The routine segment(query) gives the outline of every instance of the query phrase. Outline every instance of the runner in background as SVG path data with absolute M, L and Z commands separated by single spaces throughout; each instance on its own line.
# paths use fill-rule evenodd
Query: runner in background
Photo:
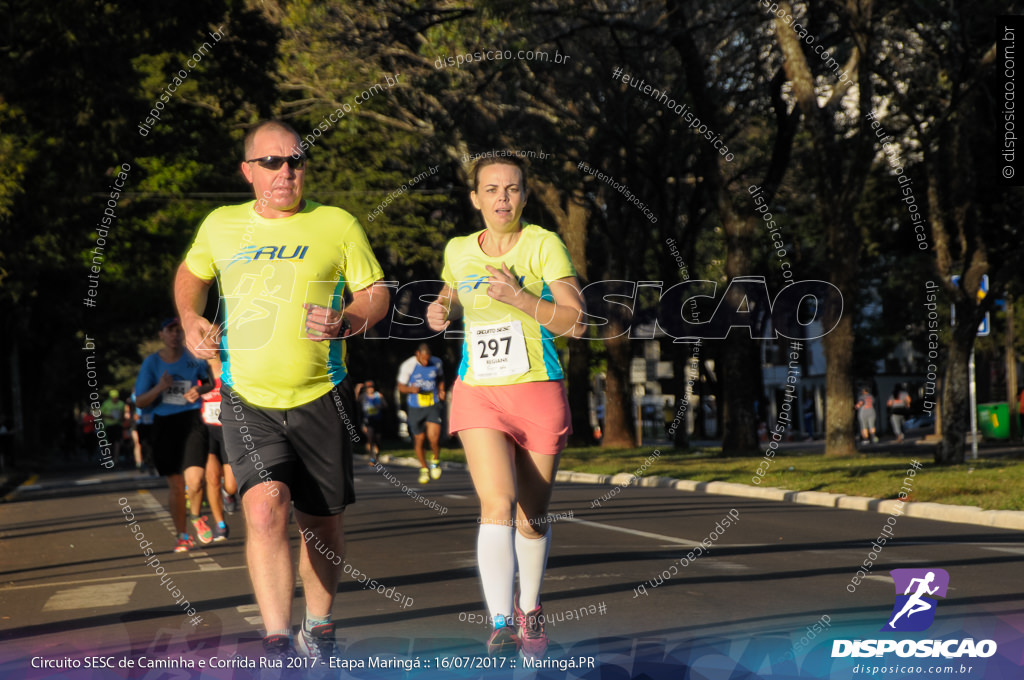
M 184 348 L 182 328 L 177 318 L 167 318 L 160 324 L 159 336 L 165 347 L 145 358 L 135 384 L 136 403 L 141 409 L 151 408 L 154 417 L 153 428 L 153 441 L 154 463 L 158 473 L 167 478 L 170 494 L 169 499 L 170 511 L 178 537 L 174 552 L 185 552 L 195 546 L 185 524 L 185 471 L 198 469 L 200 480 L 207 451 L 207 431 L 200 417 L 201 395 L 213 387 L 208 375 L 206 362 L 197 359 Z
M 222 541 L 228 538 L 229 528 L 225 521 L 224 512 L 228 507 L 228 501 L 222 497 L 222 490 L 232 502 L 229 511 L 234 512 L 233 495 L 237 488 L 233 473 L 227 461 L 223 443 L 223 428 L 220 421 L 221 401 L 221 377 L 222 363 L 217 355 L 208 360 L 210 375 L 214 382 L 213 389 L 202 396 L 203 401 L 202 418 L 208 429 L 209 439 L 209 453 L 206 460 L 205 477 L 208 503 L 215 521 L 214 525 L 210 527 L 213 541 Z M 224 481 L 223 487 L 221 480 L 223 475 Z
M 362 430 L 366 437 L 366 451 L 369 458 L 369 465 L 374 466 L 379 455 L 382 437 L 383 413 L 387 406 L 382 394 L 376 390 L 375 384 L 371 379 L 364 383 L 356 386 L 355 394 L 360 405 L 362 416 Z
M 111 389 L 108 394 L 108 398 L 102 403 L 101 408 L 102 419 L 107 438 L 110 443 L 111 457 L 117 467 L 121 465 L 123 430 L 123 412 L 125 403 L 120 397 L 118 389 Z
M 401 364 L 397 379 L 399 392 L 407 395 L 408 430 L 414 439 L 414 449 L 420 464 L 419 484 L 426 484 L 431 479 L 438 480 L 442 473 L 439 462 L 441 425 L 443 420 L 442 404 L 446 396 L 442 361 L 433 355 L 427 343 L 421 343 L 413 356 Z M 432 458 L 429 467 L 426 461 L 424 447 L 424 439 L 429 441 L 432 452 Z

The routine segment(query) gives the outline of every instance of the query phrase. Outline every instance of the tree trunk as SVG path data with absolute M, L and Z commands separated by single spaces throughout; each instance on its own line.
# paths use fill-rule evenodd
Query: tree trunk
M 590 403 L 589 399 L 590 385 L 589 375 L 590 361 L 590 349 L 589 340 L 575 340 L 569 342 L 569 358 L 567 363 L 568 395 L 572 426 L 572 433 L 569 439 L 569 444 L 573 446 L 589 446 L 594 444 L 594 438 L 590 422 Z
M 954 328 L 952 342 L 950 346 L 942 392 L 942 418 L 944 425 L 941 439 L 934 455 L 934 459 L 937 464 L 954 464 L 963 463 L 965 458 L 965 435 L 969 427 L 969 385 L 968 366 L 975 337 L 974 327 L 958 318 L 958 323 Z
M 746 329 L 738 328 L 732 330 L 728 338 L 724 341 L 721 356 L 722 409 L 719 418 L 722 429 L 722 456 L 750 455 L 755 456 L 760 454 L 757 430 L 758 422 L 753 403 L 761 397 L 762 377 L 757 345 L 747 334 Z
M 776 37 L 785 57 L 784 66 L 814 145 L 815 186 L 824 202 L 821 217 L 826 227 L 826 258 L 830 282 L 849 298 L 856 295 L 858 261 L 860 245 L 858 228 L 854 216 L 874 154 L 874 141 L 864 120 L 860 121 L 853 137 L 837 126 L 835 112 L 844 90 L 842 84 L 833 88 L 831 97 L 822 104 L 800 40 L 789 26 L 778 16 L 775 20 Z M 851 313 L 842 314 L 835 328 L 825 336 L 827 409 L 825 423 L 826 456 L 855 455 L 852 364 L 854 339 Z M 868 71 L 859 67 L 862 50 L 870 50 L 868 29 L 874 4 L 869 0 L 858 4 L 849 17 L 850 29 L 855 36 L 855 46 L 847 63 L 847 70 L 853 71 L 858 85 L 858 106 L 859 118 L 872 109 L 872 86 Z M 831 328 L 836 310 L 830 309 L 825 315 L 825 328 Z M 782 0 L 780 7 L 791 14 L 790 3 Z
M 693 343 L 673 343 L 673 373 L 679 394 L 675 400 L 672 418 L 669 423 L 668 436 L 672 439 L 674 447 L 681 450 L 686 450 L 689 446 L 688 419 L 691 411 L 694 407 L 696 398 L 696 378 L 694 384 L 693 393 L 688 393 L 688 383 L 690 376 L 690 368 L 693 363 Z
M 610 334 L 617 337 L 609 337 L 605 342 L 608 355 L 605 388 L 606 393 L 605 408 L 605 417 L 602 446 L 606 448 L 630 448 L 636 445 L 636 433 L 632 405 L 632 393 L 630 383 L 631 348 L 626 326 L 618 319 L 610 319 Z
M 855 436 L 854 384 L 851 378 L 853 343 L 852 318 L 850 314 L 845 314 L 839 321 L 839 325 L 824 338 L 824 343 L 827 369 L 826 376 L 826 405 L 825 422 L 826 456 L 835 457 L 856 455 Z M 833 320 L 826 320 L 826 328 L 831 324 Z
M 557 224 L 559 234 L 566 246 L 581 286 L 585 286 L 589 278 L 586 253 L 588 212 L 582 192 L 577 189 L 567 198 L 550 183 L 537 181 L 533 185 L 533 191 Z M 568 395 L 573 431 L 569 441 L 572 446 L 587 446 L 595 443 L 590 424 L 590 360 L 591 356 L 590 339 L 569 340 L 569 356 L 566 368 Z
M 758 347 L 747 328 L 732 328 L 722 344 L 721 359 L 722 406 L 719 416 L 722 440 L 722 456 L 758 455 L 757 419 L 753 404 L 761 397 L 762 376 Z M 728 243 L 725 272 L 730 281 L 736 277 L 748 275 L 752 270 L 754 239 L 758 225 L 756 217 L 740 218 L 733 211 L 727 200 L 721 200 L 721 209 Z M 730 286 L 722 305 L 731 310 L 740 309 L 744 304 L 742 290 Z M 767 310 L 751 310 L 760 314 Z M 746 304 L 754 304 L 748 300 Z

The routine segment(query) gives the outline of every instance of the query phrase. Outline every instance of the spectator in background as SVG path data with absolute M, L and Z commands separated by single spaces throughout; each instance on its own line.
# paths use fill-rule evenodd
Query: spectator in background
M 804 427 L 807 439 L 814 439 L 815 410 L 813 400 L 813 396 L 805 397 L 803 412 Z
M 860 396 L 855 405 L 857 411 L 861 432 L 862 443 L 878 442 L 875 426 L 876 422 L 876 412 L 874 398 L 867 387 L 863 387 Z
M 894 389 L 891 397 L 887 400 L 886 404 L 890 411 L 890 420 L 894 434 L 897 436 L 897 443 L 902 443 L 904 439 L 903 427 L 906 419 L 910 412 L 911 398 L 902 385 L 897 385 Z

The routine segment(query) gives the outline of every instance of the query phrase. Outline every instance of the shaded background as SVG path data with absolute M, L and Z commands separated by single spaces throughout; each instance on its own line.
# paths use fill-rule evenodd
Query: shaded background
M 95 344 L 100 386 L 129 391 L 142 356 L 153 349 L 158 320 L 171 314 L 170 278 L 200 221 L 213 207 L 250 198 L 237 168 L 246 127 L 279 116 L 313 139 L 306 197 L 346 208 L 361 219 L 389 279 L 402 283 L 439 279 L 443 243 L 480 227 L 467 199 L 468 156 L 496 148 L 529 151 L 531 195 L 524 217 L 560 232 L 585 282 L 712 280 L 724 291 L 737 276 L 764 276 L 772 298 L 785 283 L 777 250 L 750 196 L 757 185 L 777 222 L 795 279 L 827 280 L 842 290 L 844 310 L 824 342 L 826 453 L 854 453 L 854 388 L 878 374 L 922 375 L 928 364 L 924 281 L 938 281 L 941 462 L 962 461 L 967 420 L 966 367 L 977 323 L 992 310 L 994 333 L 977 346 L 981 400 L 1004 400 L 1015 391 L 1019 341 L 1005 331 L 1020 286 L 1022 190 L 1000 182 L 1004 74 L 998 59 L 999 15 L 1012 10 L 1009 2 L 756 2 L 748 0 L 602 2 L 181 2 L 171 6 L 54 0 L 0 2 L 0 272 L 0 314 L 9 330 L 0 337 L 0 416 L 10 431 L 3 444 L 22 467 L 54 460 L 73 447 L 75 406 L 87 399 L 85 336 Z M 629 306 L 592 302 L 591 312 L 609 321 L 603 338 L 563 345 L 578 443 L 590 437 L 588 389 L 601 373 L 605 390 L 604 445 L 630 445 L 636 434 L 629 366 L 648 351 L 624 330 L 656 316 L 658 295 L 627 288 Z M 756 454 L 766 354 L 786 356 L 786 341 L 755 341 L 743 327 L 724 340 L 705 342 L 695 399 L 715 401 L 724 454 Z M 351 344 L 353 373 L 379 380 L 386 394 L 411 343 L 366 340 Z M 616 68 L 663 92 L 706 125 L 729 149 L 731 161 L 667 104 L 612 75 Z M 660 386 L 679 403 L 692 348 L 657 336 L 661 357 L 675 368 Z M 131 166 L 98 261 L 96 234 L 120 165 Z M 893 158 L 898 158 L 926 224 L 926 249 L 919 248 Z M 534 51 L 535 58 L 498 59 L 448 66 L 447 58 L 487 50 Z M 581 169 L 581 161 L 621 183 L 658 218 L 655 223 L 620 191 Z M 371 222 L 366 216 L 412 178 L 438 168 L 395 198 Z M 739 299 L 722 303 L 764 318 L 764 302 Z M 164 90 L 195 53 L 201 56 L 175 93 Z M 85 305 L 94 263 L 100 268 L 95 307 Z M 395 299 L 400 311 L 416 312 L 413 286 Z M 454 367 L 458 347 L 436 340 L 436 350 Z M 141 135 L 140 125 L 160 102 L 160 117 Z M 347 113 L 337 124 L 321 125 L 326 115 L 340 108 Z M 988 274 L 991 294 L 978 300 L 981 275 Z M 949 325 L 949 303 L 956 302 L 958 326 Z M 697 310 L 706 321 L 715 304 Z

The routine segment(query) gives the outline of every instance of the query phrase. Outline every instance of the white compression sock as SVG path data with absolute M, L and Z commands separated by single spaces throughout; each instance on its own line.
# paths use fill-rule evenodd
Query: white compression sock
M 515 542 L 513 538 L 514 527 L 482 523 L 479 530 L 477 545 L 477 558 L 485 598 L 488 610 L 492 618 L 499 614 L 509 618 L 513 612 L 515 561 Z
M 526 538 L 517 531 L 515 537 L 515 548 L 519 569 L 520 591 L 518 607 L 525 613 L 529 613 L 539 605 L 539 595 L 542 585 L 551 539 L 551 528 L 549 524 L 546 534 L 542 537 L 537 539 Z

